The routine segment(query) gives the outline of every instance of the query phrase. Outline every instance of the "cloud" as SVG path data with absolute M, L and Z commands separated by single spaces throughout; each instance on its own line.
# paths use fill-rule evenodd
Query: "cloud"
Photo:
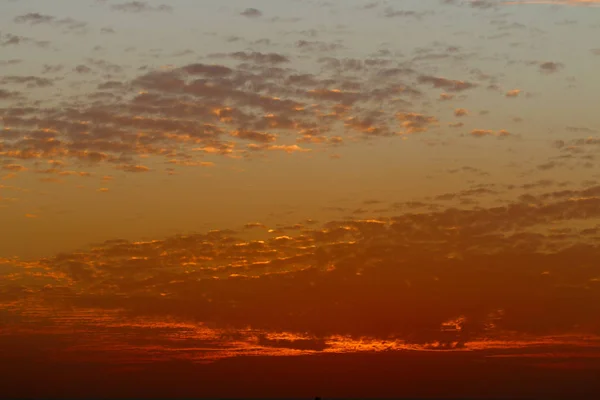
M 592 223 L 600 217 L 600 187 L 594 186 L 582 190 L 546 191 L 501 205 L 464 209 L 451 206 L 422 212 L 408 212 L 381 219 L 343 219 L 317 224 L 281 227 L 289 232 L 267 231 L 263 223 L 247 223 L 244 230 L 258 228 L 267 236 L 261 240 L 241 238 L 242 232 L 226 230 L 175 236 L 145 241 L 111 240 L 92 246 L 91 250 L 60 254 L 28 263 L 1 292 L 10 299 L 13 311 L 58 300 L 69 307 L 58 309 L 60 323 L 89 324 L 90 309 L 104 310 L 104 318 L 91 321 L 90 331 L 100 334 L 110 328 L 112 311 L 127 315 L 126 321 L 148 321 L 154 319 L 179 324 L 173 327 L 179 339 L 186 341 L 186 324 L 200 322 L 224 335 L 213 344 L 233 344 L 229 335 L 237 335 L 238 341 L 252 343 L 256 352 L 269 348 L 342 351 L 334 338 L 341 335 L 353 340 L 396 340 L 399 347 L 413 345 L 413 350 L 462 349 L 494 351 L 494 343 L 501 342 L 519 349 L 535 346 L 544 335 L 600 334 L 597 314 L 598 286 L 594 283 L 598 270 L 585 265 L 600 255 Z M 481 186 L 437 197 L 437 202 L 497 195 L 497 190 Z M 49 327 L 57 311 L 41 307 L 37 312 L 38 324 Z M 155 351 L 177 349 L 175 341 L 156 342 L 161 335 L 152 338 Z M 520 190 L 549 189 L 549 183 L 540 181 L 521 186 Z M 573 222 L 573 228 L 556 230 L 556 221 Z M 9 294 L 29 279 L 28 291 Z M 405 304 L 420 303 L 419 314 Z M 518 344 L 505 341 L 507 336 L 518 340 Z
M 502 4 L 507 5 L 523 5 L 527 4 L 554 5 L 580 6 L 600 6 L 600 0 L 523 0 L 521 1 L 503 1 Z
M 469 114 L 468 110 L 467 110 L 463 108 L 459 108 L 454 110 L 454 115 L 457 117 L 467 116 Z
M 31 44 L 40 48 L 48 48 L 51 43 L 48 41 L 42 41 L 33 39 L 28 37 L 16 35 L 8 33 L 9 34 L 4 34 L 0 33 L 0 46 L 5 47 L 11 46 L 15 46 L 21 44 Z
M 343 104 L 351 104 L 356 102 L 359 98 L 360 94 L 356 92 L 344 91 L 337 89 L 314 89 L 307 92 L 307 94 L 312 98 L 322 100 L 339 102 Z
M 51 25 L 58 27 L 64 27 L 69 30 L 85 30 L 87 26 L 87 23 L 70 18 L 59 19 L 55 17 L 50 15 L 42 14 L 35 12 L 34 12 L 16 16 L 13 20 L 16 23 L 26 23 L 32 25 L 46 24 Z
M 391 7 L 387 7 L 384 11 L 383 16 L 387 18 L 406 17 L 420 18 L 428 14 L 430 14 L 433 12 L 427 11 L 418 12 L 411 10 L 397 10 Z
M 316 41 L 298 40 L 295 44 L 296 48 L 303 50 L 321 52 L 331 52 L 340 49 L 344 47 L 341 43 L 329 43 L 321 41 Z
M 241 130 L 237 130 L 230 133 L 235 137 L 242 139 L 249 140 L 261 143 L 267 143 L 274 142 L 277 137 L 273 134 L 264 133 L 252 131 Z
M 163 4 L 156 6 L 150 6 L 147 2 L 143 1 L 132 1 L 124 3 L 110 5 L 112 10 L 132 13 L 153 12 L 173 12 L 173 7 Z
M 0 61 L 0 66 L 15 65 L 20 63 L 24 60 L 18 59 L 11 59 L 7 60 L 4 60 Z
M 83 65 L 78 65 L 72 70 L 80 74 L 87 74 L 93 71 L 92 70 L 90 67 Z
M 504 137 L 511 136 L 511 133 L 505 130 L 496 131 L 490 130 L 479 129 L 475 129 L 470 132 L 470 136 L 480 138 L 482 137 L 489 136 Z
M 558 162 L 554 161 L 550 161 L 545 163 L 544 163 L 537 166 L 537 169 L 546 171 L 554 168 L 560 165 Z
M 229 57 L 242 61 L 248 61 L 260 64 L 276 64 L 285 63 L 290 61 L 288 57 L 281 54 L 276 53 L 272 53 L 250 52 L 239 51 L 226 54 L 219 53 L 210 55 L 213 57 L 218 57 L 222 56 Z
M 257 18 L 262 16 L 263 14 L 261 11 L 255 8 L 248 8 L 246 9 L 239 14 L 241 15 L 250 18 Z
M 374 116 L 370 116 L 365 118 L 354 117 L 350 117 L 346 119 L 344 123 L 345 127 L 349 128 L 360 133 L 371 136 L 386 136 L 392 134 L 386 125 L 381 124 L 379 120 Z
M 278 151 L 282 151 L 289 154 L 299 152 L 310 152 L 312 149 L 303 148 L 295 144 L 291 145 L 264 145 L 250 144 L 246 146 L 250 149 L 254 151 L 259 150 Z
M 596 130 L 585 127 L 579 127 L 567 126 L 565 129 L 570 132 L 579 133 L 597 133 L 597 131 Z
M 27 171 L 27 168 L 21 165 L 17 164 L 5 164 L 1 167 L 5 170 L 11 171 L 14 172 L 18 172 Z
M 396 117 L 401 124 L 404 129 L 404 133 L 409 133 L 425 132 L 432 126 L 437 125 L 438 120 L 436 117 L 415 113 L 405 113 L 401 112 L 396 114 Z
M 64 65 L 52 65 L 44 64 L 42 68 L 42 74 L 55 73 L 57 73 L 63 70 L 64 69 Z
M 222 156 L 232 160 L 269 157 L 272 151 L 285 153 L 312 152 L 317 156 L 335 146 L 340 148 L 360 139 L 380 140 L 400 134 L 427 132 L 441 123 L 431 108 L 431 100 L 464 100 L 464 91 L 477 87 L 476 83 L 419 73 L 414 62 L 399 62 L 384 54 L 355 58 L 310 53 L 332 43 L 317 41 L 300 42 L 291 38 L 290 42 L 310 51 L 300 55 L 309 62 L 297 62 L 294 53 L 254 51 L 250 49 L 209 54 L 211 58 L 219 57 L 218 62 L 176 62 L 167 67 L 141 68 L 136 71 L 98 58 L 86 58 L 73 66 L 82 89 L 92 82 L 84 97 L 65 97 L 61 106 L 23 108 L 14 104 L 3 110 L 7 116 L 3 122 L 13 133 L 0 150 L 0 157 L 11 163 L 42 162 L 52 159 L 93 168 L 110 167 L 129 172 L 147 172 L 135 168 L 140 165 L 152 165 L 152 173 L 176 173 L 179 168 L 221 164 L 214 159 Z M 63 64 L 45 66 L 42 72 L 57 74 L 50 79 L 54 87 L 68 83 L 58 74 L 65 70 Z M 48 84 L 48 80 L 32 76 L 20 81 L 24 85 Z M 455 54 L 461 51 L 457 46 L 443 45 L 444 53 Z M 419 90 L 419 84 L 441 89 L 442 94 Z M 14 102 L 22 93 L 6 91 L 2 95 Z M 468 109 L 452 107 L 457 117 L 464 116 Z M 67 174 L 68 170 L 58 167 L 52 174 Z M 460 128 L 464 124 L 452 122 L 446 126 Z M 494 136 L 509 136 L 508 132 L 494 132 Z M 436 102 L 440 108 L 448 103 Z M 168 169 L 154 167 L 167 164 Z
M 0 100 L 12 99 L 16 99 L 17 98 L 22 97 L 22 94 L 20 92 L 12 91 L 8 91 L 4 89 L 0 89 Z
M 168 161 L 166 163 L 180 165 L 190 167 L 212 167 L 216 165 L 212 162 L 204 161 L 182 160 L 173 159 Z
M 52 86 L 54 82 L 50 79 L 32 76 L 5 76 L 0 79 L 0 83 L 5 84 L 25 84 L 27 88 L 44 87 Z
M 418 78 L 418 82 L 424 84 L 430 84 L 437 88 L 442 88 L 448 91 L 453 92 L 459 92 L 467 90 L 476 87 L 476 85 L 472 83 L 466 81 L 456 80 L 452 80 L 444 78 L 431 76 L 421 76 Z
M 244 226 L 245 229 L 249 229 L 260 228 L 267 229 L 267 227 L 263 224 L 258 222 L 255 222 L 251 223 L 246 223 Z
M 543 62 L 539 64 L 540 71 L 543 73 L 554 73 L 562 69 L 564 66 L 563 64 L 554 62 L 546 61 L 548 62 Z
M 470 7 L 482 9 L 486 9 L 493 8 L 498 6 L 498 2 L 493 0 L 470 0 L 469 3 Z
M 211 65 L 199 63 L 195 63 L 193 64 L 189 64 L 181 68 L 181 72 L 182 71 L 190 75 L 202 75 L 210 77 L 218 77 L 222 76 L 229 75 L 233 72 L 232 69 L 222 65 Z
M 135 172 L 133 173 L 142 172 L 147 172 L 151 169 L 147 167 L 142 165 L 122 165 L 117 167 L 117 168 L 126 172 Z
M 26 13 L 28 14 L 21 15 L 14 18 L 14 22 L 19 23 L 41 24 L 42 23 L 50 23 L 54 21 L 55 17 L 38 13 Z

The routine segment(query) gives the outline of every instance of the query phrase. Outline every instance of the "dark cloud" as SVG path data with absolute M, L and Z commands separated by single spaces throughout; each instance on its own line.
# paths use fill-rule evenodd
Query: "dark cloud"
M 20 59 L 10 59 L 8 60 L 1 60 L 0 62 L 0 66 L 15 65 L 20 63 L 24 61 Z
M 0 84 L 25 84 L 28 88 L 41 87 L 45 87 L 52 86 L 54 82 L 50 79 L 31 76 L 5 76 L 0 79 Z
M 452 80 L 444 78 L 431 76 L 421 76 L 418 78 L 418 82 L 424 84 L 430 84 L 437 88 L 442 88 L 448 91 L 453 92 L 459 92 L 470 89 L 476 87 L 476 84 L 471 83 L 466 81 L 456 80 Z
M 248 61 L 260 64 L 277 64 L 289 62 L 289 58 L 281 54 L 275 53 L 248 52 L 247 52 L 240 51 L 238 52 L 228 53 L 226 54 L 222 53 L 212 54 L 211 57 L 230 57 L 242 61 Z
M 0 89 L 0 100 L 4 100 L 20 98 L 22 96 L 20 92 L 12 91 L 8 91 L 4 89 Z
M 46 24 L 52 25 L 58 27 L 63 27 L 69 30 L 76 30 L 80 31 L 86 29 L 87 25 L 87 22 L 78 21 L 72 18 L 67 18 L 59 19 L 53 16 L 37 13 L 27 13 L 14 18 L 14 22 L 19 23 L 26 23 L 31 25 Z
M 560 165 L 561 164 L 555 161 L 550 161 L 545 163 L 544 163 L 537 166 L 538 169 L 543 170 L 549 170 L 554 168 Z
M 548 62 L 543 62 L 539 64 L 539 68 L 541 72 L 546 73 L 553 73 L 558 71 L 565 67 L 564 66 L 564 65 L 560 63 L 553 62 L 547 61 Z
M 50 23 L 55 21 L 55 17 L 49 15 L 45 15 L 38 13 L 26 13 L 28 14 L 21 15 L 14 18 L 14 22 L 19 23 L 41 24 L 42 23 Z
M 231 69 L 222 65 L 210 65 L 197 63 L 187 65 L 181 68 L 181 70 L 188 74 L 193 75 L 204 75 L 210 77 L 216 77 L 228 75 L 232 73 Z
M 381 3 L 379 2 L 373 1 L 375 2 L 370 2 L 364 5 L 360 6 L 360 10 L 361 9 L 367 10 L 375 8 L 381 5 Z
M 428 14 L 432 13 L 431 11 L 427 11 L 419 12 L 411 10 L 397 10 L 391 7 L 387 7 L 384 11 L 383 16 L 387 18 L 406 17 L 420 18 Z
M 92 72 L 92 69 L 89 67 L 85 65 L 77 65 L 73 70 L 78 73 L 82 74 L 86 74 Z
M 451 173 L 457 173 L 461 172 L 477 174 L 483 176 L 489 176 L 490 174 L 480 169 L 473 167 L 467 166 L 463 166 L 463 167 L 455 169 L 450 169 L 446 172 Z
M 12 34 L 8 33 L 9 34 L 4 34 L 0 33 L 0 46 L 5 47 L 14 45 L 25 44 L 31 44 L 41 48 L 45 48 L 49 47 L 50 43 L 49 41 L 41 41 L 26 37 Z
M 246 9 L 239 14 L 241 15 L 250 18 L 257 18 L 262 16 L 263 14 L 261 11 L 255 8 L 248 8 Z
M 504 137 L 511 136 L 511 133 L 505 130 L 501 130 L 497 131 L 482 129 L 475 129 L 470 132 L 470 136 L 479 138 L 487 136 L 495 136 L 500 138 Z
M 488 9 L 496 7 L 498 7 L 498 2 L 494 0 L 472 0 L 468 3 L 470 7 L 482 9 Z
M 53 73 L 57 73 L 63 70 L 64 69 L 64 65 L 51 65 L 45 64 L 42 69 L 42 74 Z
M 116 11 L 120 11 L 133 13 L 150 12 L 173 12 L 173 7 L 163 4 L 157 6 L 153 6 L 144 1 L 131 1 L 125 3 L 115 4 L 111 5 L 111 9 Z
M 329 52 L 337 50 L 343 48 L 343 45 L 339 43 L 328 43 L 320 41 L 316 41 L 298 40 L 295 45 L 298 49 L 310 51 Z
M 335 348 L 338 335 L 357 339 L 396 340 L 430 349 L 458 349 L 498 341 L 530 335 L 565 335 L 582 329 L 589 334 L 600 334 L 597 318 L 600 290 L 597 284 L 598 269 L 588 261 L 600 257 L 595 226 L 582 227 L 580 223 L 600 218 L 600 188 L 593 186 L 585 189 L 543 192 L 503 206 L 466 209 L 447 207 L 439 211 L 409 212 L 384 219 L 363 220 L 345 219 L 310 228 L 302 224 L 288 229 L 297 233 L 279 234 L 274 230 L 263 240 L 242 239 L 235 231 L 214 231 L 141 242 L 114 240 L 93 246 L 91 251 L 59 254 L 27 265 L 39 280 L 50 279 L 53 285 L 28 286 L 28 305 L 33 301 L 60 301 L 76 308 L 119 310 L 129 319 L 156 318 L 180 321 L 201 321 L 214 328 L 227 327 L 243 341 L 258 337 L 258 346 L 322 351 Z M 467 197 L 497 196 L 498 191 L 484 187 L 477 187 L 439 197 L 440 202 Z M 551 182 L 539 181 L 520 189 L 548 188 Z M 14 301 L 10 291 L 18 286 L 3 287 L 3 294 Z M 557 222 L 572 223 L 570 228 L 555 229 Z M 405 304 L 420 304 L 419 314 Z M 252 223 L 245 228 L 266 227 L 261 223 Z M 287 332 L 285 337 L 273 336 L 277 332 Z

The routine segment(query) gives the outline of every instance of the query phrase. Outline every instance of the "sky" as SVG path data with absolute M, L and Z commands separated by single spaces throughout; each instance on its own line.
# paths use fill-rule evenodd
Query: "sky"
M 140 396 L 378 396 L 587 396 L 600 388 L 592 376 L 600 371 L 600 201 L 598 94 L 600 90 L 600 1 L 386 0 L 171 0 L 0 0 L 0 367 L 14 395 L 74 397 L 92 393 L 107 397 Z

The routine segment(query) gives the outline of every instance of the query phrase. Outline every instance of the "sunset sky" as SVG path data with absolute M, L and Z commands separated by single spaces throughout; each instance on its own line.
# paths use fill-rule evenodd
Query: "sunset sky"
M 396 1 L 326 0 L 0 0 L 0 366 L 13 394 L 73 397 L 88 393 L 106 396 L 344 396 L 587 395 L 600 387 L 592 377 L 600 371 L 600 72 L 600 1 L 400 0 Z

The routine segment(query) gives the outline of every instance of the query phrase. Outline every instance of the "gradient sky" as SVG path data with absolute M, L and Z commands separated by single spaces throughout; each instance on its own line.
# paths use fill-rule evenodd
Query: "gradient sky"
M 600 364 L 600 183 L 598 179 L 600 64 L 600 1 L 401 0 L 397 1 L 243 0 L 197 1 L 52 0 L 5 0 L 0 3 L 0 353 L 0 369 L 9 370 L 17 394 L 32 361 L 41 386 L 32 395 L 80 396 L 86 388 L 58 377 L 59 370 L 101 390 L 107 396 L 154 394 L 151 383 L 141 391 L 131 382 L 171 374 L 182 379 L 181 395 L 361 395 L 396 396 L 493 394 L 486 387 L 511 395 L 588 394 Z M 280 379 L 278 387 L 247 376 L 236 390 L 224 384 L 237 369 L 267 369 Z M 441 375 L 439 392 L 424 392 L 425 370 L 444 366 L 463 376 Z M 399 389 L 382 366 L 393 368 L 408 368 L 413 384 Z M 533 383 L 502 385 L 501 380 L 517 368 Z M 277 375 L 307 370 L 313 386 Z M 324 370 L 356 365 L 337 378 L 323 379 Z M 192 384 L 195 373 L 213 377 L 204 391 Z M 464 389 L 456 383 L 477 372 L 480 384 Z M 107 386 L 94 380 L 99 370 L 113 377 Z M 343 380 L 355 375 L 364 380 L 349 386 Z M 166 381 L 156 384 L 169 393 Z

